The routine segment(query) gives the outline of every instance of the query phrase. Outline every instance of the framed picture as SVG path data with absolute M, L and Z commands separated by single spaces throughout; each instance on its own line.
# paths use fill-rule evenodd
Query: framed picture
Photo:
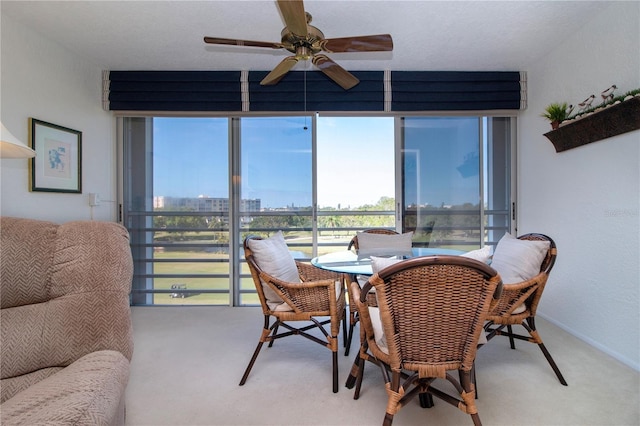
M 82 132 L 32 118 L 30 118 L 29 138 L 32 149 L 36 150 L 36 156 L 30 161 L 30 191 L 58 192 L 67 193 L 81 193 L 81 186 Z

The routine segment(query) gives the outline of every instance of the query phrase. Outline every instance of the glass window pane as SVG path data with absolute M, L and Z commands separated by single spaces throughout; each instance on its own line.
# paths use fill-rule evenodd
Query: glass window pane
M 311 257 L 312 243 L 312 140 L 311 117 L 260 117 L 258 118 L 242 118 L 240 122 L 241 203 L 240 208 L 240 228 L 244 238 L 249 233 L 268 237 L 279 230 L 283 231 L 289 247 L 294 257 Z M 254 304 L 258 301 L 254 291 L 246 293 L 241 291 L 240 304 Z M 250 281 L 242 277 L 241 290 L 245 289 Z
M 487 243 L 495 244 L 510 229 L 511 213 L 511 145 L 512 119 L 508 117 L 491 117 L 485 118 L 484 133 L 484 167 L 485 171 L 484 188 L 486 226 L 485 239 Z
M 131 173 L 125 177 L 125 222 L 131 234 L 132 253 L 134 257 L 133 304 L 229 304 L 229 277 L 228 228 L 229 220 L 228 120 L 224 118 L 161 118 L 134 118 L 124 120 L 126 164 Z
M 317 156 L 318 174 L 318 205 L 320 209 L 331 208 L 337 210 L 370 210 L 393 209 L 395 185 L 394 180 L 394 117 L 322 117 L 318 118 Z
M 468 245 L 476 245 L 480 238 L 480 160 L 479 152 L 480 120 L 476 117 L 411 117 L 404 119 L 403 158 L 403 167 L 404 231 L 414 231 L 414 245 L 459 248 L 466 249 Z
M 266 118 L 242 118 L 241 123 L 241 165 L 242 171 L 241 200 L 259 200 L 261 209 L 271 211 L 309 209 L 312 205 L 312 160 L 311 151 L 312 131 L 309 117 L 270 117 Z
M 369 228 L 395 228 L 395 194 L 394 117 L 318 117 L 317 156 L 318 250 L 319 255 L 338 250 L 344 250 L 357 231 Z

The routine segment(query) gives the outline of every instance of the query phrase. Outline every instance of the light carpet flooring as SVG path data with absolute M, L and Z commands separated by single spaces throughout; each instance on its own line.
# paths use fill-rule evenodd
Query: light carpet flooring
M 360 400 L 353 400 L 353 391 L 344 387 L 358 346 L 354 338 L 350 357 L 345 357 L 341 344 L 339 393 L 331 392 L 331 352 L 299 335 L 277 341 L 271 349 L 264 345 L 245 386 L 238 385 L 257 343 L 264 321 L 260 308 L 201 307 L 132 307 L 135 346 L 126 398 L 127 425 L 378 425 L 382 423 L 387 399 L 380 372 L 375 365 L 367 363 Z M 498 336 L 479 350 L 476 362 L 479 398 L 476 403 L 483 425 L 640 425 L 640 374 L 546 321 L 538 319 L 538 330 L 568 383 L 568 388 L 561 385 L 536 345 L 516 341 L 517 350 L 509 349 L 508 339 Z M 395 416 L 394 425 L 472 425 L 471 418 L 456 408 L 436 398 L 434 408 L 421 409 L 416 398 Z

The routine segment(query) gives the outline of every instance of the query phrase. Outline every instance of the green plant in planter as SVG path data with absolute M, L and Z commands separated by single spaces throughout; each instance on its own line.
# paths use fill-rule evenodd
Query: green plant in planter
M 568 118 L 570 111 L 573 108 L 565 102 L 563 103 L 552 103 L 546 107 L 544 112 L 541 116 L 548 119 L 551 123 L 552 129 L 557 129 L 562 121 Z

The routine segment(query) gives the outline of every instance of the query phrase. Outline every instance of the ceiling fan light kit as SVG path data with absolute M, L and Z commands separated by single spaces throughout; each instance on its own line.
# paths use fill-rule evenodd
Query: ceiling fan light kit
M 278 0 L 278 6 L 283 16 L 286 27 L 282 30 L 280 43 L 211 37 L 204 37 L 205 43 L 214 44 L 284 49 L 295 54 L 285 58 L 261 81 L 260 85 L 271 85 L 276 84 L 295 66 L 298 61 L 311 59 L 312 63 L 329 78 L 346 90 L 350 89 L 360 82 L 356 77 L 321 52 L 332 53 L 393 51 L 393 44 L 391 36 L 387 34 L 326 39 L 322 31 L 310 24 L 312 16 L 304 10 L 303 0 Z

